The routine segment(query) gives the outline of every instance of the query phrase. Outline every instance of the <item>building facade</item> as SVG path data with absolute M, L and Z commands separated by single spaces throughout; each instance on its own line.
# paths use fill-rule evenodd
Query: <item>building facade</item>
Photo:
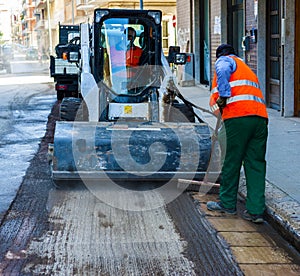
M 1 34 L 0 41 L 1 44 L 6 43 L 11 43 L 12 41 L 10 34 L 11 32 L 12 27 L 11 26 L 11 13 L 9 8 L 6 4 L 5 6 L 4 0 L 1 0 L 0 3 L 0 30 Z
M 165 54 L 171 45 L 180 45 L 181 51 L 193 54 L 193 77 L 198 84 L 204 84 L 210 86 L 214 71 L 215 51 L 219 43 L 229 43 L 233 45 L 238 53 L 258 76 L 268 106 L 279 111 L 282 116 L 300 116 L 300 21 L 300 1 L 292 0 L 177 0 L 161 1 L 157 0 L 149 1 L 132 0 L 116 1 L 86 0 L 22 0 L 23 6 L 22 19 L 23 43 L 37 45 L 39 49 L 51 54 L 58 41 L 58 24 L 79 24 L 83 22 L 93 22 L 93 10 L 98 7 L 107 8 L 124 8 L 137 9 L 141 8 L 141 3 L 143 9 L 160 9 L 163 13 L 163 44 Z M 7 12 L 2 8 L 1 18 Z
M 37 20 L 35 29 L 37 33 L 39 48 L 46 47 L 49 53 L 52 54 L 55 46 L 58 42 L 58 24 L 68 24 L 93 23 L 93 13 L 96 8 L 109 8 L 132 9 L 140 9 L 142 4 L 142 9 L 158 9 L 162 11 L 163 15 L 163 41 L 164 51 L 167 52 L 168 47 L 175 44 L 175 39 L 176 33 L 173 24 L 174 17 L 176 13 L 176 0 L 160 1 L 156 0 L 152 1 L 140 1 L 136 0 L 112 1 L 90 0 L 60 0 L 62 1 L 54 0 L 36 0 L 36 16 Z
M 23 11 L 21 15 L 22 17 L 21 21 L 22 27 L 22 39 L 21 39 L 24 45 L 28 47 L 30 46 L 32 47 L 36 47 L 37 45 L 37 35 L 35 31 L 36 18 L 35 15 L 35 1 L 31 0 L 26 0 L 24 1 L 23 2 Z

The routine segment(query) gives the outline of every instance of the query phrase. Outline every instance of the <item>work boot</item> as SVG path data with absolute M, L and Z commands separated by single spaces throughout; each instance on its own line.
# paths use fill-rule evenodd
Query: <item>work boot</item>
M 262 223 L 264 222 L 263 215 L 261 214 L 251 214 L 246 210 L 245 210 L 242 215 L 242 218 L 246 220 L 250 221 L 254 223 Z
M 230 214 L 231 215 L 235 215 L 237 213 L 236 210 L 237 209 L 231 209 L 225 208 L 221 202 L 218 202 L 211 201 L 207 202 L 207 209 L 211 211 L 216 211 L 222 213 Z

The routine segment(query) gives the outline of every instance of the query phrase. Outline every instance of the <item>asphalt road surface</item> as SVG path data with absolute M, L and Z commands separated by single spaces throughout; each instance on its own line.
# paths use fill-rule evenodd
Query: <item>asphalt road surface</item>
M 202 208 L 207 200 L 189 193 L 179 193 L 175 183 L 169 187 L 168 192 L 175 194 L 173 201 L 166 200 L 165 189 L 162 194 L 154 183 L 119 183 L 121 187 L 102 182 L 92 186 L 71 182 L 57 190 L 53 185 L 47 156 L 48 144 L 52 143 L 55 124 L 58 119 L 59 108 L 52 82 L 45 74 L 22 74 L 0 75 L 0 205 L 0 275 L 198 275 L 242 275 L 247 272 L 251 275 L 274 273 L 299 275 L 299 255 L 274 232 L 267 223 L 255 231 L 238 217 L 232 218 L 222 217 L 220 221 L 216 214 L 209 214 Z M 257 241 L 264 241 L 263 237 L 272 242 L 268 246 Z M 237 237 L 245 237 L 243 241 L 237 243 Z M 224 236 L 230 237 L 229 242 Z M 262 234 L 261 239 L 256 238 Z
M 0 95 L 1 99 L 0 104 L 0 168 L 0 219 L 11 203 L 13 199 L 32 158 L 38 149 L 38 145 L 40 140 L 45 134 L 46 123 L 51 107 L 55 101 L 55 95 L 53 89 L 53 84 L 47 82 L 52 80 L 46 75 L 37 74 L 31 75 L 22 75 L 6 74 L 0 73 Z
M 219 231 L 233 238 L 240 234 L 252 236 L 262 231 L 267 235 L 271 232 L 268 223 L 259 228 L 257 233 L 249 232 L 249 224 L 245 229 L 245 222 L 235 218 L 222 218 L 221 231 L 212 227 L 219 220 L 199 207 L 200 201 L 196 199 L 195 194 L 183 193 L 172 201 L 165 204 L 165 194 L 161 194 L 154 183 L 123 183 L 119 189 L 107 183 L 95 183 L 97 187 L 86 186 L 81 183 L 72 182 L 58 190 L 53 186 L 48 161 L 48 143 L 52 143 L 54 130 L 59 111 L 59 105 L 56 101 L 52 83 L 44 75 L 0 76 L 0 92 L 2 100 L 0 104 L 0 167 L 0 208 L 0 275 L 231 275 L 243 275 L 241 268 L 253 274 L 274 271 L 287 271 L 292 275 L 297 275 L 299 260 L 299 256 L 286 244 L 281 247 L 282 242 L 274 242 L 279 238 L 267 237 L 272 240 L 271 247 L 262 246 L 250 247 L 258 238 L 246 242 L 246 247 L 230 246 L 219 233 Z M 252 255 L 231 255 L 242 250 L 251 249 Z M 228 223 L 237 225 L 238 229 L 223 231 Z M 255 261 L 261 263 L 266 262 L 266 266 L 253 265 L 253 254 L 259 256 Z M 175 184 L 168 192 L 179 194 Z M 267 248 L 272 256 L 263 255 Z M 287 253 L 282 254 L 283 247 Z M 280 260 L 281 255 L 286 257 Z
M 133 211 L 115 208 L 100 200 L 83 185 L 79 184 L 68 186 L 61 189 L 55 189 L 51 181 L 50 172 L 47 156 L 48 146 L 53 140 L 53 133 L 58 114 L 58 103 L 55 103 L 49 116 L 44 137 L 40 141 L 38 149 L 32 159 L 15 197 L 7 212 L 3 216 L 0 227 L 0 275 L 7 275 L 243 275 L 227 245 L 204 218 L 196 202 L 186 192 L 167 205 L 163 204 L 163 197 L 154 189 L 144 194 L 143 200 L 131 190 L 123 192 L 107 189 L 101 190 L 109 197 L 113 196 L 120 201 L 141 204 L 146 201 L 149 208 L 144 211 Z M 30 90 L 37 86 L 33 84 L 28 86 L 22 86 L 24 91 Z M 40 92 L 48 87 L 44 85 Z

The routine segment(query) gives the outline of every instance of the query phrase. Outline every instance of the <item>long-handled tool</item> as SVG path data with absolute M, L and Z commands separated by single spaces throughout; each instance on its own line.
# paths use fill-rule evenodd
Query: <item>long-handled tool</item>
M 211 193 L 219 190 L 220 184 L 211 182 L 209 182 L 209 177 L 212 170 L 214 156 L 215 148 L 218 137 L 218 131 L 221 125 L 222 119 L 221 112 L 217 115 L 214 113 L 189 101 L 186 99 L 184 97 L 180 92 L 175 85 L 172 85 L 173 89 L 178 97 L 187 105 L 200 110 L 203 112 L 207 113 L 216 117 L 217 117 L 217 120 L 213 135 L 212 136 L 211 150 L 210 157 L 210 161 L 207 168 L 203 181 L 199 181 L 183 179 L 178 179 L 178 188 L 182 188 L 183 185 L 185 187 L 187 184 L 188 186 L 185 190 L 192 191 L 202 192 L 204 193 L 211 192 Z M 200 122 L 201 118 L 198 117 L 196 113 L 194 113 L 194 114 Z
M 218 137 L 218 131 L 220 127 L 222 120 L 221 114 L 220 113 L 217 117 L 217 121 L 212 138 L 210 161 L 204 177 L 203 181 L 199 181 L 183 179 L 178 179 L 178 185 L 179 189 L 182 185 L 188 185 L 188 186 L 185 191 L 195 191 L 205 193 L 218 193 L 220 185 L 221 184 L 210 182 L 209 181 L 208 182 L 210 173 L 211 173 L 214 162 L 212 162 L 214 155 L 215 148 Z M 193 106 L 197 108 L 195 105 Z

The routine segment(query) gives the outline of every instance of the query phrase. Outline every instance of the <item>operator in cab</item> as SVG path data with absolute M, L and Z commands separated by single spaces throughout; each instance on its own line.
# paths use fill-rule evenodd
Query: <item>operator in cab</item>
M 136 36 L 136 32 L 134 28 L 130 27 L 129 27 L 125 30 L 127 37 L 127 42 L 126 61 L 126 65 L 127 67 L 136 66 L 140 65 L 140 59 L 143 52 L 143 50 L 139 47 L 134 44 L 134 43 Z
M 119 68 L 124 66 L 129 67 L 135 67 L 140 65 L 140 59 L 142 55 L 143 51 L 140 47 L 136 46 L 134 43 L 136 36 L 136 32 L 134 28 L 130 27 L 129 27 L 124 30 L 124 35 L 116 45 L 110 47 L 111 62 L 113 71 L 117 71 L 121 70 Z

